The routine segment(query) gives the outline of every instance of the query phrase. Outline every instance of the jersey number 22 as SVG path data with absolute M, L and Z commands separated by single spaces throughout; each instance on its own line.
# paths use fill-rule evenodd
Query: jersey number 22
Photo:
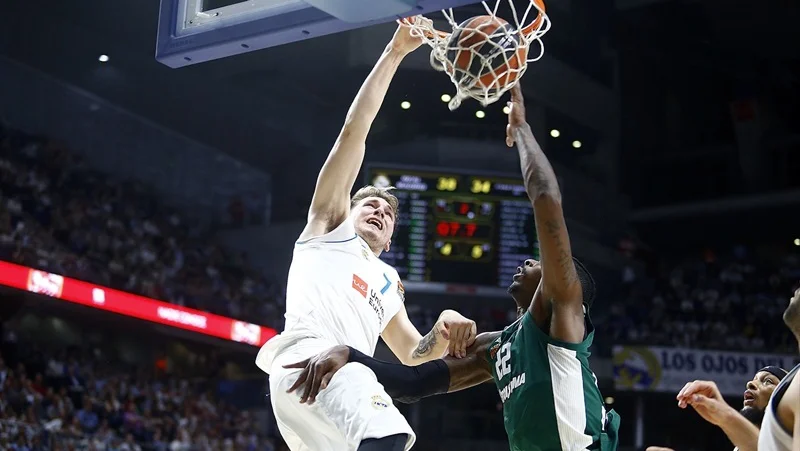
M 504 343 L 501 347 L 498 353 L 495 365 L 498 380 L 501 380 L 503 377 L 511 372 L 510 362 L 510 351 L 511 343 Z

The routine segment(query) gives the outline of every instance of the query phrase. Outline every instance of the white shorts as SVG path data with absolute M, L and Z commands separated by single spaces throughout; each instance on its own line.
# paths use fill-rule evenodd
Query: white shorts
M 356 451 L 362 440 L 372 438 L 381 438 L 397 434 L 408 434 L 405 450 L 411 449 L 417 437 L 403 415 L 397 409 L 372 371 L 361 363 L 349 363 L 337 372 L 331 380 L 326 389 L 320 391 L 313 405 L 299 403 L 302 388 L 290 394 L 285 391 L 296 381 L 301 369 L 285 369 L 281 366 L 303 360 L 309 355 L 304 352 L 302 357 L 294 352 L 286 352 L 274 359 L 269 380 L 271 402 L 280 432 L 291 451 Z

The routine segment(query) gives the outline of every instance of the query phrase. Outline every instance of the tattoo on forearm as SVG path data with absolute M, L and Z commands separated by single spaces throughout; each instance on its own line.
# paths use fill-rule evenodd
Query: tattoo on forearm
M 548 195 L 557 202 L 561 202 L 561 195 L 553 168 L 539 145 L 534 138 L 529 126 L 525 125 L 516 129 L 514 137 L 518 147 L 522 171 L 529 197 L 535 206 L 536 199 L 543 195 Z M 571 287 L 580 281 L 571 255 L 569 240 L 566 236 L 565 226 L 563 217 L 558 218 L 544 219 L 543 224 L 542 239 L 546 234 L 555 247 L 555 255 L 551 256 L 548 253 L 547 260 L 554 258 L 558 268 L 558 279 L 564 288 Z
M 526 185 L 529 197 L 533 200 L 542 194 L 548 193 L 556 197 L 560 200 L 560 193 L 556 176 L 547 158 L 533 136 L 528 125 L 519 128 L 516 132 L 515 138 L 519 153 L 522 172 Z
M 528 189 L 531 193 L 532 198 L 536 198 L 540 194 L 551 192 L 556 188 L 555 184 L 549 179 L 546 171 L 540 166 L 535 166 L 532 170 L 532 174 L 529 176 L 530 180 L 528 185 Z
M 558 220 L 549 220 L 544 222 L 546 233 L 553 238 L 557 252 L 556 259 L 560 272 L 561 279 L 567 288 L 571 286 L 579 281 L 572 257 L 571 253 L 568 249 L 568 243 L 565 243 L 560 233 L 563 226 L 562 221 Z
M 433 330 L 432 330 L 421 339 L 417 348 L 412 352 L 412 358 L 417 358 L 424 357 L 430 354 L 438 342 L 438 338 L 439 332 L 435 326 Z

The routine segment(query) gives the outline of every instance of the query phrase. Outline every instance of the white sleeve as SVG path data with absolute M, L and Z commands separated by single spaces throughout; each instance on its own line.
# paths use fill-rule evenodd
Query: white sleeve
M 325 234 L 308 239 L 296 242 L 296 245 L 302 245 L 310 243 L 332 243 L 343 242 L 355 239 L 356 235 L 354 224 L 350 216 L 348 216 L 341 224 L 331 231 Z

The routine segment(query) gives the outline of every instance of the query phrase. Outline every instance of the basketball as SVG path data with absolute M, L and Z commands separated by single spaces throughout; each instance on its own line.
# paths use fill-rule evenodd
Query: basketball
M 528 46 L 521 45 L 522 37 L 517 29 L 502 18 L 485 15 L 471 18 L 462 23 L 451 35 L 446 48 L 446 60 L 444 69 L 457 84 L 468 91 L 473 91 L 493 93 L 502 92 L 516 81 L 527 63 Z

